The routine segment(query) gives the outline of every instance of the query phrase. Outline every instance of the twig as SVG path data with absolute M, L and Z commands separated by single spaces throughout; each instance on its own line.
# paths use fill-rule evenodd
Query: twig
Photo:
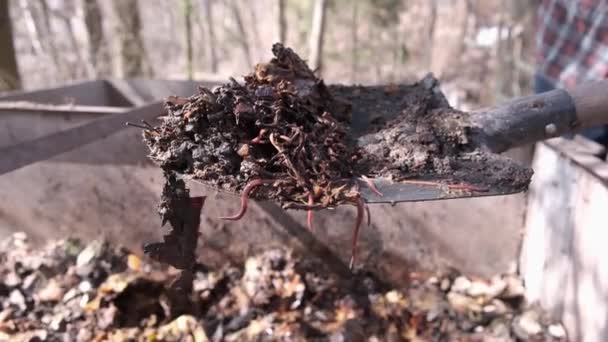
M 365 215 L 365 203 L 361 196 L 357 196 L 355 202 L 357 209 L 357 214 L 355 227 L 352 240 L 351 251 L 351 258 L 349 263 L 349 267 L 352 271 L 356 262 L 357 250 L 357 246 L 359 237 L 360 229 L 363 219 Z

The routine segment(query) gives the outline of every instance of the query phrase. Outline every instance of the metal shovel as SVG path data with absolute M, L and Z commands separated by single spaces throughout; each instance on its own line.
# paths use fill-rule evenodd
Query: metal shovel
M 489 152 L 497 154 L 511 148 L 575 132 L 580 129 L 608 123 L 608 80 L 583 84 L 572 91 L 556 90 L 537 95 L 514 99 L 502 105 L 469 113 L 468 120 L 477 130 L 472 143 Z M 86 124 L 43 137 L 0 149 L 0 175 L 18 169 L 27 165 L 48 159 L 89 143 L 109 136 L 125 128 L 125 122 L 139 122 L 143 120 L 152 120 L 162 112 L 162 104 L 158 102 L 119 114 L 102 117 Z M 469 197 L 505 195 L 525 191 L 527 186 L 481 189 L 474 191 L 476 184 L 471 184 L 467 191 L 452 191 L 456 188 L 434 185 L 430 181 L 392 182 L 381 179 L 372 179 L 381 196 L 365 186 L 360 192 L 367 203 L 391 203 L 447 199 Z M 371 118 L 370 113 L 358 113 L 357 120 L 353 122 L 353 130 L 368 125 Z M 507 157 L 496 155 L 500 160 Z M 357 108 L 357 104 L 353 102 L 353 108 Z
M 562 90 L 555 90 L 536 95 L 513 99 L 501 105 L 469 113 L 467 121 L 478 130 L 472 137 L 472 144 L 495 156 L 497 161 L 516 163 L 499 154 L 509 149 L 576 132 L 583 129 L 608 123 L 608 80 L 584 83 L 570 91 Z M 481 191 L 451 191 L 446 185 L 432 184 L 441 183 L 443 179 L 434 179 L 430 182 L 414 182 L 396 183 L 377 178 L 373 180 L 377 190 L 384 196 L 378 196 L 376 192 L 368 187 L 362 187 L 361 193 L 367 203 L 396 203 L 403 202 L 504 195 L 527 191 L 527 184 L 515 187 L 505 186 L 485 188 L 482 184 L 468 184 L 470 189 L 477 189 Z

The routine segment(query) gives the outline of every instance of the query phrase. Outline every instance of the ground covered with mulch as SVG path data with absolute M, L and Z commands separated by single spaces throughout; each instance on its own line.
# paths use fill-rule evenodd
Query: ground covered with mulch
M 292 254 L 289 250 L 274 249 L 249 257 L 244 264 L 227 265 L 213 270 L 198 263 L 194 269 L 192 292 L 186 295 L 172 290 L 180 271 L 144 260 L 124 249 L 97 240 L 87 244 L 75 239 L 66 239 L 48 243 L 41 247 L 31 247 L 25 234 L 18 233 L 0 243 L 0 340 L 23 341 L 208 341 L 285 340 L 359 341 L 566 341 L 565 331 L 559 323 L 553 322 L 539 309 L 526 303 L 521 281 L 513 275 L 498 275 L 489 279 L 469 278 L 455 271 L 442 275 L 412 274 L 409 281 L 399 288 L 390 287 L 370 274 L 355 273 L 347 285 L 315 261 Z

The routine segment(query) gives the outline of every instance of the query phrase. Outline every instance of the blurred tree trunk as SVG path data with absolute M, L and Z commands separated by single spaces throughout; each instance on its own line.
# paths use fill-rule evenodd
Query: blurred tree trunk
M 257 53 L 258 49 L 263 46 L 262 44 L 267 44 L 261 42 L 259 30 L 258 27 L 262 24 L 258 20 L 256 9 L 256 5 L 259 2 L 253 1 L 246 1 L 243 3 L 247 4 L 247 9 L 251 16 L 251 22 L 252 24 L 250 28 L 252 33 L 253 46 L 259 48 L 257 49 L 255 48 L 251 52 L 253 57 L 257 60 Z M 271 44 L 273 42 L 268 42 Z
M 501 9 L 498 20 L 496 43 L 495 52 L 495 56 L 497 64 L 496 81 L 494 92 L 494 101 L 496 102 L 503 101 L 507 97 L 505 94 L 505 86 L 508 82 L 507 80 L 508 76 L 505 72 L 505 60 L 504 56 L 505 50 L 505 41 L 503 41 L 502 36 L 503 29 L 505 28 L 505 14 Z
M 186 71 L 188 79 L 191 80 L 193 79 L 193 56 L 192 33 L 192 4 L 191 0 L 183 0 L 184 13 L 185 31 L 186 54 L 187 62 Z
M 208 48 L 210 58 L 209 62 L 211 70 L 214 74 L 218 72 L 218 62 L 216 44 L 216 40 L 214 28 L 214 20 L 213 15 L 212 0 L 203 0 L 204 7 L 207 27 L 208 39 Z
M 353 9 L 352 13 L 351 34 L 352 41 L 351 48 L 351 55 L 352 59 L 351 66 L 351 83 L 357 83 L 359 57 L 358 54 L 358 37 L 359 15 L 359 8 L 357 0 L 352 2 Z
M 436 27 L 437 15 L 437 0 L 430 0 L 429 3 L 430 8 L 429 9 L 430 13 L 428 22 L 429 27 L 427 41 L 427 69 L 431 70 L 433 57 L 434 39 Z
M 15 52 L 9 8 L 9 0 L 0 0 L 0 46 L 2 47 L 0 50 L 0 91 L 6 91 L 21 89 L 21 81 L 19 75 Z
M 388 76 L 388 80 L 392 83 L 397 81 L 400 77 L 399 68 L 401 43 L 401 39 L 402 35 L 400 33 L 400 28 L 398 24 L 394 24 L 390 29 L 390 33 L 392 37 L 391 41 L 393 42 L 392 51 L 393 56 L 392 57 L 392 65 L 390 74 Z
M 105 40 L 103 28 L 103 20 L 102 13 L 97 0 L 83 0 L 84 21 L 88 36 L 89 42 L 88 56 L 94 69 L 97 78 L 111 75 L 110 68 L 110 57 L 105 45 Z
M 19 3 L 21 10 L 22 18 L 25 24 L 25 27 L 28 32 L 30 40 L 29 40 L 33 51 L 36 55 L 40 56 L 44 54 L 40 37 L 40 31 L 37 20 L 35 20 L 31 4 L 28 0 L 20 0 Z
M 465 52 L 466 48 L 466 43 L 467 37 L 469 33 L 469 18 L 471 17 L 472 7 L 471 0 L 465 0 L 462 5 L 462 22 L 460 23 L 462 26 L 460 31 L 460 35 L 458 41 L 460 45 L 458 53 L 460 55 Z
M 374 72 L 375 82 L 378 83 L 383 81 L 382 72 L 382 68 L 381 70 L 382 63 L 379 62 L 382 56 L 379 55 L 383 52 L 377 48 L 377 43 L 380 39 L 380 35 L 376 27 L 375 28 L 373 25 L 368 28 L 368 36 L 367 41 L 373 43 L 370 46 L 372 50 L 371 59 L 373 62 L 370 64 L 373 66 Z
M 137 0 L 122 0 L 118 1 L 112 1 L 118 22 L 117 37 L 119 39 L 120 53 L 120 66 L 122 77 L 136 77 L 144 75 L 145 65 L 144 67 L 145 50 L 141 33 L 141 20 L 139 12 Z
M 59 61 L 56 47 L 54 41 L 54 37 L 50 22 L 50 12 L 47 5 L 46 0 L 39 0 L 35 2 L 26 0 L 22 0 L 19 2 L 21 10 L 21 16 L 30 37 L 31 46 L 34 53 L 40 58 L 49 58 L 52 62 L 54 68 L 44 68 L 46 73 L 45 77 L 55 79 L 61 79 L 64 74 Z M 50 64 L 45 61 L 44 64 Z
M 73 1 L 63 1 L 59 4 L 61 5 L 61 10 L 55 12 L 56 14 L 61 20 L 64 26 L 70 46 L 70 50 L 76 55 L 77 60 L 76 67 L 67 69 L 71 71 L 71 78 L 76 79 L 85 76 L 88 78 L 93 78 L 95 74 L 94 68 L 90 60 L 84 57 L 80 48 L 74 28 L 73 21 L 77 14 L 76 6 Z
M 512 54 L 513 82 L 511 91 L 513 96 L 520 96 L 532 90 L 528 87 L 532 82 L 532 78 L 534 74 L 533 59 L 530 49 L 535 44 L 534 35 L 526 34 L 526 32 L 534 32 L 536 11 L 538 4 L 536 1 L 517 0 L 509 1 L 510 5 L 510 14 L 512 22 L 513 39 L 512 46 Z
M 312 70 L 316 72 L 320 75 L 322 72 L 322 62 L 323 48 L 325 29 L 326 10 L 327 6 L 327 0 L 316 0 L 314 6 L 313 13 L 312 28 L 309 45 L 309 64 Z
M 286 9 L 286 0 L 278 0 L 278 35 L 278 41 L 284 44 L 286 43 L 287 28 L 286 15 L 285 13 Z
M 43 41 L 45 48 L 54 64 L 56 69 L 57 74 L 64 75 L 64 69 L 62 64 L 59 58 L 59 54 L 55 40 L 51 23 L 51 12 L 48 5 L 46 0 L 39 0 L 40 5 L 42 12 L 42 17 L 43 30 L 40 30 L 45 33 Z
M 230 3 L 230 9 L 231 9 L 238 33 L 238 37 L 239 43 L 243 52 L 244 57 L 248 66 L 251 66 L 253 62 L 252 61 L 248 39 L 247 34 L 245 30 L 239 8 L 238 7 L 237 0 L 232 0 Z

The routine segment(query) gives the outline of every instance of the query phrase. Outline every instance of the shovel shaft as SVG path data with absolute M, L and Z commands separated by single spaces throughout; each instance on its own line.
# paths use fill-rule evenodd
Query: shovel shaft
M 585 83 L 570 92 L 571 95 L 575 104 L 578 121 L 580 122 L 581 128 L 591 127 L 606 124 L 608 123 L 608 80 L 598 81 Z
M 479 143 L 494 152 L 502 152 L 510 148 L 540 141 L 566 134 L 575 132 L 580 129 L 608 123 L 608 80 L 586 83 L 570 91 L 559 89 L 536 95 L 515 99 L 494 108 L 482 110 L 472 113 L 471 118 L 474 128 L 473 134 Z

